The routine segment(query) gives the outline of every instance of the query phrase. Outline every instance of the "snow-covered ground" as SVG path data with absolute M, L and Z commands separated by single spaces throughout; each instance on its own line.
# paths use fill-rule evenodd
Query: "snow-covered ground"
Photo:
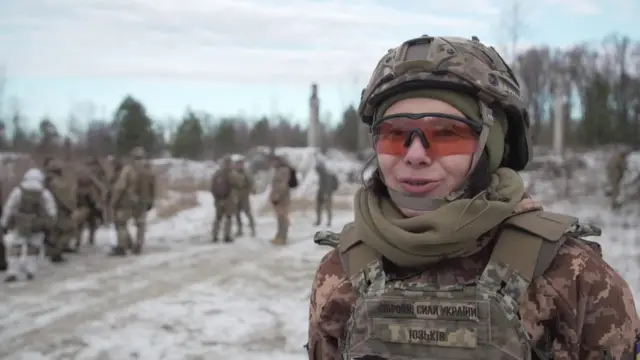
M 82 254 L 74 256 L 67 266 L 46 265 L 33 283 L 1 284 L 0 300 L 0 359 L 7 359 L 238 359 L 293 359 L 302 356 L 306 336 L 307 302 L 311 277 L 320 258 L 327 249 L 317 249 L 312 242 L 311 211 L 293 214 L 290 246 L 275 247 L 268 243 L 275 230 L 275 219 L 268 217 L 258 218 L 257 225 L 260 237 L 242 237 L 232 244 L 210 244 L 211 198 L 203 193 L 200 200 L 202 206 L 181 213 L 169 221 L 152 225 L 148 235 L 147 252 L 142 257 L 110 258 L 104 254 L 111 238 L 105 230 L 98 233 L 96 250 L 86 247 Z M 348 213 L 336 215 L 334 231 L 348 220 Z
M 327 249 L 315 246 L 312 242 L 314 211 L 309 209 L 292 214 L 291 245 L 276 248 L 268 243 L 275 230 L 275 219 L 269 214 L 257 218 L 258 238 L 242 237 L 232 244 L 211 244 L 210 235 L 213 208 L 209 194 L 200 193 L 199 207 L 184 211 L 165 221 L 151 221 L 145 255 L 140 257 L 112 258 L 105 255 L 111 237 L 106 230 L 99 230 L 96 248 L 85 246 L 82 253 L 72 256 L 69 263 L 62 266 L 44 265 L 38 278 L 30 283 L 0 284 L 0 360 L 77 359 L 98 360 L 225 359 L 229 360 L 304 359 L 303 346 L 306 340 L 308 299 L 312 276 L 320 259 Z M 640 209 L 629 205 L 617 213 L 608 212 L 608 202 L 599 191 L 585 192 L 586 183 L 599 189 L 601 182 L 596 175 L 584 180 L 584 174 L 576 173 L 576 183 L 582 184 L 570 200 L 558 200 L 561 196 L 549 196 L 550 181 L 541 174 L 528 174 L 548 210 L 567 213 L 602 226 L 605 234 L 597 239 L 603 246 L 606 258 L 625 278 L 640 298 L 640 242 L 635 225 L 640 215 Z M 295 165 L 303 174 L 297 198 L 313 198 L 314 185 L 311 156 L 302 149 Z M 348 210 L 335 213 L 333 230 L 338 230 L 353 217 Z M 346 160 L 336 167 L 342 174 L 354 165 Z M 589 172 L 602 167 L 601 160 L 593 160 Z M 257 194 L 254 200 L 263 201 L 264 194 Z

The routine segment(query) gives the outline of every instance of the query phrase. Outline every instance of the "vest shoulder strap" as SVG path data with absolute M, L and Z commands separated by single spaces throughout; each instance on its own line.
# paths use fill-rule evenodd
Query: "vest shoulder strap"
M 578 223 L 578 219 L 567 215 L 541 211 L 532 211 L 513 215 L 500 225 L 500 231 L 490 260 L 496 263 L 504 265 L 517 272 L 528 281 L 543 274 L 548 268 L 566 239 L 566 235 L 572 233 Z M 317 232 L 314 237 L 314 242 L 319 245 L 329 246 L 338 250 L 345 271 L 348 277 L 352 277 L 361 271 L 367 269 L 368 264 L 381 258 L 375 250 L 363 243 L 358 234 L 354 223 L 349 223 L 338 233 L 323 231 Z
M 579 221 L 575 217 L 543 211 L 533 211 L 514 215 L 501 224 L 499 233 L 490 261 L 506 266 L 518 272 L 522 277 L 528 281 L 543 274 L 548 268 L 566 239 L 565 234 Z
M 319 245 L 328 246 L 337 249 L 346 275 L 350 278 L 362 271 L 367 269 L 367 265 L 380 258 L 376 251 L 362 242 L 355 226 L 355 223 L 352 222 L 345 225 L 340 233 L 325 231 L 316 232 L 314 238 L 314 242 Z

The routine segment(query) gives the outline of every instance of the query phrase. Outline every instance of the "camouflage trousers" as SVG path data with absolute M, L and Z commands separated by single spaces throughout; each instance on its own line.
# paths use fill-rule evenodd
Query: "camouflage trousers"
M 251 231 L 252 235 L 255 236 L 255 222 L 252 213 L 249 194 L 239 196 L 237 207 L 236 210 L 237 236 L 242 236 L 243 232 L 243 227 L 242 216 L 243 214 L 247 217 Z
M 99 209 L 91 207 L 81 207 L 74 212 L 73 216 L 76 227 L 76 234 L 74 247 L 77 249 L 81 246 L 85 228 L 89 231 L 88 243 L 92 245 L 95 243 L 95 234 L 100 224 L 104 222 L 104 215 Z
M 115 228 L 116 230 L 117 242 L 114 252 L 121 254 L 130 249 L 134 254 L 140 254 L 143 248 L 145 240 L 147 216 L 147 208 L 139 207 L 134 208 L 120 208 L 115 211 L 114 222 Z M 133 220 L 136 229 L 135 240 L 131 235 L 128 229 L 129 220 Z
M 38 264 L 38 257 L 42 254 L 44 233 L 35 233 L 28 235 L 21 235 L 14 232 L 4 238 L 7 256 L 7 276 L 19 276 L 22 272 L 29 276 L 33 276 L 37 270 Z
M 223 229 L 223 237 L 226 242 L 232 241 L 231 234 L 232 218 L 236 213 L 237 205 L 237 198 L 233 195 L 223 199 L 214 199 L 215 212 L 212 233 L 212 241 L 217 243 L 221 224 Z
M 619 207 L 618 196 L 619 198 L 621 183 L 623 178 L 622 174 L 609 174 L 609 180 L 610 190 L 609 195 L 611 199 L 611 207 L 614 209 Z
M 332 195 L 324 193 L 318 193 L 316 199 L 316 225 L 320 225 L 322 218 L 322 213 L 325 212 L 327 213 L 327 226 L 330 226 L 332 221 Z
M 289 226 L 290 226 L 289 215 L 290 203 L 290 199 L 286 198 L 273 205 L 276 216 L 277 222 L 277 231 L 275 237 L 272 242 L 275 244 L 284 244 L 287 242 Z
M 62 254 L 65 252 L 70 252 L 74 250 L 71 246 L 71 241 L 76 235 L 76 227 L 71 213 L 63 213 L 58 216 L 56 223 L 53 229 L 45 233 L 45 251 L 48 257 L 55 262 L 62 261 Z

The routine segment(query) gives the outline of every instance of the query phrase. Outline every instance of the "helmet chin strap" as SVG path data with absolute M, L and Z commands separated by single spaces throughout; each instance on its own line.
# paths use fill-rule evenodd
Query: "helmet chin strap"
M 479 135 L 477 149 L 473 155 L 470 167 L 466 175 L 457 188 L 452 191 L 449 195 L 443 198 L 438 198 L 434 197 L 417 195 L 393 189 L 387 186 L 388 191 L 392 200 L 396 206 L 402 209 L 408 209 L 423 212 L 435 210 L 448 203 L 461 198 L 466 195 L 466 190 L 470 174 L 474 171 L 485 148 L 488 138 L 490 129 L 494 122 L 494 118 L 491 110 L 480 100 L 479 105 L 483 122 L 482 129 Z M 384 177 L 381 178 L 384 182 Z

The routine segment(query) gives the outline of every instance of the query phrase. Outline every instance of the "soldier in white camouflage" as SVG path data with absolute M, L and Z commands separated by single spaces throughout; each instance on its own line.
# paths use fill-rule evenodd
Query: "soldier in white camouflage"
M 153 207 L 156 194 L 156 177 L 147 159 L 145 150 L 141 147 L 136 147 L 130 152 L 131 162 L 123 167 L 118 174 L 109 201 L 109 207 L 114 213 L 114 220 L 117 236 L 117 245 L 112 249 L 111 256 L 125 256 L 129 249 L 133 255 L 140 255 L 144 247 L 147 222 L 147 214 Z M 136 228 L 135 238 L 132 237 L 127 228 L 127 224 L 132 219 Z
M 57 213 L 56 203 L 54 197 L 44 185 L 44 175 L 40 169 L 33 168 L 26 172 L 21 183 L 11 191 L 4 206 L 4 211 L 0 219 L 0 227 L 4 235 L 11 229 L 13 233 L 6 237 L 4 247 L 6 246 L 8 267 L 5 282 L 16 282 L 23 274 L 27 280 L 32 280 L 36 274 L 39 254 L 43 249 L 44 234 L 54 224 Z

